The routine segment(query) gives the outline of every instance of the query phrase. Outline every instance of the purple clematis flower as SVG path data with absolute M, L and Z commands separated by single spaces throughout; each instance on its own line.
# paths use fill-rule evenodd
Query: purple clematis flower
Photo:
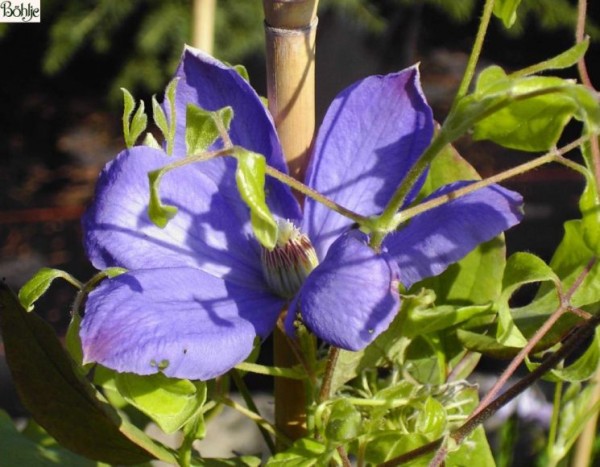
M 94 201 L 83 218 L 86 248 L 93 265 L 100 269 L 116 266 L 127 268 L 128 272 L 104 282 L 89 295 L 81 328 L 84 359 L 123 372 L 149 374 L 161 371 L 172 377 L 206 380 L 224 373 L 250 355 L 256 337 L 265 338 L 273 329 L 282 310 L 289 304 L 287 330 L 293 332 L 293 321 L 299 313 L 307 327 L 320 338 L 333 345 L 352 350 L 362 349 L 387 328 L 400 307 L 399 282 L 408 287 L 421 279 L 438 274 L 477 246 L 521 221 L 521 196 L 498 186 L 490 186 L 415 217 L 405 228 L 386 237 L 379 253 L 368 247 L 366 235 L 352 229 L 352 221 L 307 198 L 302 209 L 288 187 L 271 178 L 266 181 L 267 202 L 281 226 L 277 248 L 269 253 L 260 246 L 251 229 L 249 211 L 238 194 L 234 174 L 236 162 L 233 158 L 219 158 L 166 173 L 161 185 L 162 200 L 180 209 L 164 230 L 155 226 L 146 215 L 149 199 L 148 173 L 174 160 L 159 150 L 140 146 L 122 152 L 101 172 Z M 433 133 L 432 113 L 422 93 L 416 66 L 390 75 L 369 77 L 344 90 L 332 103 L 318 132 L 305 183 L 342 205 L 365 216 L 378 215 L 430 141 Z M 185 157 L 185 107 L 190 102 L 212 111 L 231 105 L 235 113 L 229 134 L 233 143 L 265 156 L 269 165 L 286 172 L 286 166 L 272 120 L 254 90 L 233 69 L 194 49 L 186 48 L 176 74 L 180 79 L 176 92 L 177 124 L 174 158 Z M 437 193 L 456 189 L 454 184 Z

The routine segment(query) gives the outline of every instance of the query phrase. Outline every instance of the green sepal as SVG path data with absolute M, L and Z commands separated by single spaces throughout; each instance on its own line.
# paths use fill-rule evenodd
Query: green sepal
M 266 203 L 265 188 L 265 179 L 266 161 L 264 156 L 247 150 L 242 148 L 236 147 L 233 154 L 237 158 L 236 179 L 238 189 L 243 200 L 250 209 L 253 230 L 259 242 L 267 249 L 273 249 L 276 244 L 278 232 L 277 224 Z
M 521 1 L 522 0 L 495 0 L 493 10 L 493 14 L 500 19 L 501 19 L 504 25 L 507 29 L 512 27 L 515 22 L 517 18 L 516 12 Z
M 78 454 L 107 463 L 129 465 L 143 462 L 155 458 L 174 463 L 175 459 L 170 452 L 124 419 L 114 410 L 74 366 L 73 362 L 59 342 L 53 329 L 36 314 L 27 313 L 6 285 L 0 283 L 0 322 L 7 362 L 22 403 L 40 425 L 63 446 Z
M 130 373 L 117 373 L 115 379 L 116 387 L 124 399 L 149 417 L 166 433 L 173 433 L 178 430 L 198 414 L 206 399 L 206 383 L 170 378 L 161 373 L 150 375 L 138 375 Z
M 189 103 L 186 110 L 186 155 L 192 155 L 199 154 L 208 150 L 221 135 L 221 131 L 228 131 L 233 117 L 233 110 L 230 106 L 214 111 L 208 111 Z
M 178 207 L 163 204 L 160 198 L 159 189 L 160 181 L 164 172 L 162 168 L 148 173 L 150 188 L 150 197 L 148 209 L 148 215 L 151 221 L 157 226 L 164 229 L 168 223 L 178 212 Z
M 34 308 L 34 304 L 48 289 L 54 280 L 58 278 L 61 278 L 73 285 L 76 289 L 80 289 L 84 286 L 79 281 L 69 274 L 61 270 L 43 267 L 36 274 L 23 285 L 19 291 L 18 297 L 21 304 L 27 311 L 32 311 Z

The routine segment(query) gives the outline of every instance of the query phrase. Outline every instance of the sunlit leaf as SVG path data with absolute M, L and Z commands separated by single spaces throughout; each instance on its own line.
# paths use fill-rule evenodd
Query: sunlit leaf
M 164 172 L 160 169 L 148 173 L 148 175 L 150 186 L 150 197 L 148 209 L 148 215 L 151 221 L 160 228 L 164 228 L 168 223 L 178 212 L 178 207 L 163 204 L 160 198 L 159 189 L 160 181 Z
M 327 465 L 328 461 L 333 456 L 334 451 L 328 450 L 326 445 L 318 441 L 306 437 L 295 442 L 292 447 L 285 451 L 277 454 L 266 462 L 266 467 L 307 467 Z
M 227 131 L 233 116 L 233 111 L 231 107 L 225 107 L 216 111 L 207 111 L 199 107 L 192 104 L 188 104 L 186 118 L 186 151 L 188 155 L 195 155 L 206 151 L 221 135 L 221 131 Z
M 80 289 L 82 285 L 79 281 L 69 274 L 61 270 L 43 267 L 19 290 L 19 300 L 22 306 L 28 311 L 32 311 L 34 308 L 34 304 L 48 289 L 54 280 L 59 278 L 63 279 L 71 284 L 75 287 Z
M 196 415 L 203 405 L 206 399 L 206 384 L 202 382 L 192 383 L 192 381 L 169 378 L 161 373 L 143 376 L 129 373 L 117 373 L 116 378 L 116 386 L 120 393 L 126 400 L 151 418 L 166 433 L 173 433 L 185 425 L 190 419 Z
M 276 244 L 278 229 L 276 222 L 266 203 L 265 190 L 265 172 L 266 162 L 264 156 L 241 148 L 237 148 L 234 154 L 237 160 L 236 181 L 241 197 L 250 209 L 251 215 L 251 221 L 254 233 L 261 244 L 268 249 L 274 248 Z
M 503 23 L 506 28 L 510 28 L 515 22 L 517 18 L 516 12 L 521 1 L 522 0 L 495 0 L 493 11 L 493 14 L 503 21 Z

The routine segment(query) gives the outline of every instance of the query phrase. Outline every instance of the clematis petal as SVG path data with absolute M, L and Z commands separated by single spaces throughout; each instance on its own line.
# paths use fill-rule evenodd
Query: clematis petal
M 269 293 L 257 292 L 228 282 L 192 268 L 171 268 L 132 271 L 103 282 L 89 295 L 80 333 L 85 362 L 96 362 L 120 372 L 131 372 L 143 375 L 161 371 L 171 377 L 205 380 L 213 378 L 226 372 L 250 354 L 256 336 L 266 337 L 273 329 L 283 304 L 282 300 Z
M 497 185 L 491 185 L 437 207 L 419 215 L 410 221 L 408 225 L 385 239 L 383 244 L 399 266 L 401 283 L 408 287 L 422 279 L 440 274 L 451 264 L 459 260 L 481 243 L 490 240 L 519 222 L 523 216 L 521 195 Z M 433 193 L 428 199 L 453 191 L 471 182 L 458 182 L 446 186 Z
M 368 216 L 380 213 L 389 201 L 394 191 L 429 143 L 433 133 L 432 112 L 425 99 L 420 86 L 418 67 L 412 67 L 394 74 L 369 77 L 348 88 L 338 95 L 331 105 L 319 130 L 312 158 L 307 171 L 307 184 L 342 205 L 360 214 Z M 305 217 L 304 228 L 315 245 L 319 257 L 323 258 L 329 246 L 353 222 L 348 219 L 307 198 L 305 206 Z
M 289 334 L 294 334 L 293 320 L 299 312 L 305 324 L 314 334 L 328 343 L 344 349 L 357 351 L 365 347 L 388 327 L 398 310 L 400 303 L 398 288 L 398 270 L 396 264 L 388 258 L 385 253 L 377 254 L 364 241 L 365 236 L 354 231 L 339 238 L 330 248 L 325 259 L 309 276 L 291 305 L 286 320 L 286 329 Z
M 221 159 L 195 164 L 168 172 L 164 177 L 160 186 L 160 193 L 164 203 L 176 206 L 179 211 L 163 230 L 155 225 L 148 218 L 149 191 L 148 172 L 164 166 L 169 160 L 162 151 L 144 147 L 136 147 L 123 152 L 106 166 L 97 182 L 95 199 L 83 218 L 84 238 L 88 256 L 96 268 L 101 269 L 111 266 L 139 269 L 187 266 L 200 268 L 218 277 L 257 288 L 263 288 L 264 284 L 260 263 L 260 250 L 249 225 L 249 214 L 236 189 L 234 177 L 235 160 Z
M 187 104 L 193 104 L 210 111 L 216 110 L 230 105 L 235 113 L 231 124 L 229 135 L 233 143 L 265 156 L 267 164 L 287 174 L 287 167 L 272 118 L 254 90 L 234 69 L 197 49 L 187 46 L 175 75 L 180 78 L 176 92 L 176 124 L 175 155 L 186 155 L 185 138 Z M 269 205 L 274 212 L 283 218 L 300 219 L 301 215 L 299 206 L 288 186 L 267 177 L 266 185 Z

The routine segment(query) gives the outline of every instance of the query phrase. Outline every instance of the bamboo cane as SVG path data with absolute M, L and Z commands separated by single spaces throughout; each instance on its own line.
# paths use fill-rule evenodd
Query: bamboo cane
M 291 175 L 299 180 L 303 178 L 315 129 L 315 113 L 314 76 L 315 58 L 316 12 L 318 0 L 263 0 L 266 22 L 267 82 L 269 109 L 274 119 Z M 275 378 L 275 423 L 277 428 L 292 440 L 298 439 L 306 434 L 306 400 L 304 384 L 300 381 Z M 298 363 L 291 349 L 284 333 L 277 328 L 274 335 L 274 357 L 276 366 L 289 367 Z
M 214 28 L 216 8 L 216 0 L 193 0 L 192 11 L 192 41 L 191 45 L 204 51 L 209 54 L 213 54 L 214 34 Z

